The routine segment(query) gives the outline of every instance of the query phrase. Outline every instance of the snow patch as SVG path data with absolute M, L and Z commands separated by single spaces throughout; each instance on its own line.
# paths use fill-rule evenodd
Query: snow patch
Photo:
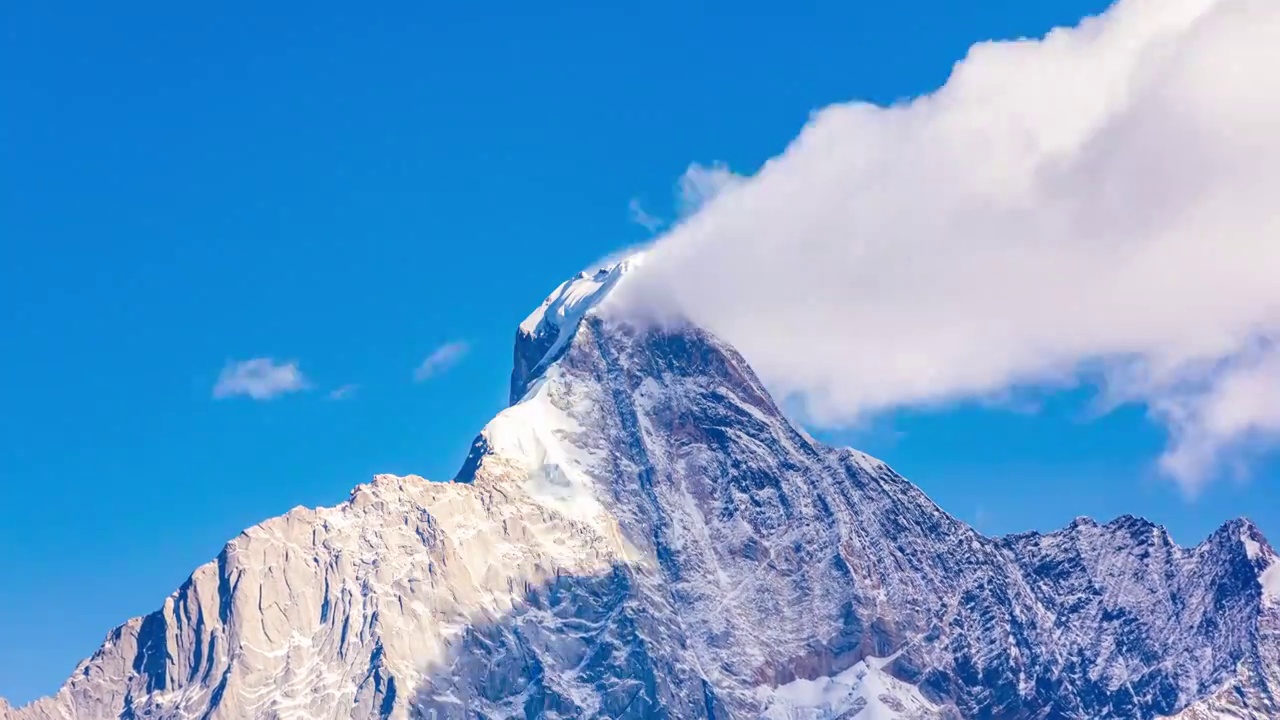
M 607 513 L 595 496 L 594 483 L 588 471 L 592 457 L 572 442 L 571 438 L 582 432 L 581 426 L 569 413 L 557 407 L 551 395 L 560 371 L 558 367 L 553 367 L 532 386 L 523 400 L 499 413 L 482 431 L 492 457 L 514 465 L 524 477 L 524 486 L 530 498 L 542 505 L 556 510 L 569 517 L 595 524 Z
M 826 720 L 838 718 L 850 718 L 856 720 L 912 720 L 934 717 L 938 709 L 923 697 L 916 687 L 893 677 L 883 669 L 895 656 L 884 658 L 867 658 L 835 676 L 821 677 L 811 680 L 799 679 L 775 688 L 761 687 L 756 692 L 765 705 L 763 717 L 773 720 Z
M 570 339 L 579 322 L 595 307 L 599 304 L 628 272 L 640 266 L 644 257 L 643 252 L 637 252 L 609 265 L 604 266 L 593 272 L 582 271 L 574 278 L 563 283 L 536 309 L 519 325 L 520 333 L 531 335 L 541 332 L 555 331 L 557 336 L 546 356 L 553 356 Z
M 1267 569 L 1258 577 L 1263 590 L 1263 598 L 1265 603 L 1269 605 L 1280 604 L 1280 562 L 1273 558 Z
M 1255 539 L 1249 532 L 1245 531 L 1241 534 L 1240 539 L 1245 549 L 1245 553 L 1249 560 L 1255 563 L 1265 557 L 1267 561 L 1267 566 L 1259 576 L 1258 581 L 1262 589 L 1263 602 L 1267 605 L 1273 605 L 1280 604 L 1280 559 L 1268 553 L 1262 544 Z
M 1247 533 L 1241 535 L 1241 540 L 1245 548 L 1247 557 L 1251 560 L 1257 560 L 1262 554 L 1262 546 Z
M 866 453 L 850 448 L 846 448 L 845 451 L 851 460 L 861 469 L 870 474 L 875 475 L 885 471 L 889 467 L 886 463 Z

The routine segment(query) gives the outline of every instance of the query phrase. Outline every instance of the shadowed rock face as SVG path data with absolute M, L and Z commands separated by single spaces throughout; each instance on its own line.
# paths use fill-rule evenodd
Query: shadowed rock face
M 1280 718 L 1280 628 L 1275 552 L 1248 521 L 1231 522 L 1196 548 L 1178 548 L 1161 528 L 1128 516 L 1103 525 L 1081 519 L 1060 532 L 987 539 L 948 515 L 886 465 L 855 451 L 822 446 L 788 423 L 739 354 L 699 328 L 633 326 L 594 307 L 622 273 L 616 268 L 564 284 L 517 334 L 514 404 L 485 428 L 454 483 L 381 475 L 336 508 L 297 509 L 242 533 L 151 615 L 118 627 L 56 695 L 17 711 L 0 704 L 0 720 L 39 718 L 527 717 L 692 718 L 1155 718 Z

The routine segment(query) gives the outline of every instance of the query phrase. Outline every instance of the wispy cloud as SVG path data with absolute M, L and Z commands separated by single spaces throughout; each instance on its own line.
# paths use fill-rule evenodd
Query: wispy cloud
M 662 219 L 646 211 L 638 198 L 632 198 L 629 203 L 628 207 L 629 215 L 631 221 L 643 227 L 650 232 L 654 232 L 662 227 L 665 223 Z
M 328 399 L 336 401 L 349 399 L 355 396 L 360 386 L 353 383 L 341 386 L 332 390 L 328 394 Z
M 975 529 L 982 533 L 989 533 L 991 529 L 992 519 L 992 515 L 982 506 L 978 506 L 974 511 L 971 526 Z
M 726 164 L 718 162 L 710 165 L 696 163 L 690 164 L 677 183 L 677 198 L 681 217 L 687 217 L 693 214 L 725 192 L 742 184 L 747 178 L 732 171 Z
M 307 389 L 307 381 L 294 361 L 278 363 L 273 358 L 257 358 L 248 360 L 229 362 L 221 372 L 212 392 L 214 399 L 223 399 L 236 396 L 246 396 L 256 400 L 267 400 L 283 395 Z
M 469 344 L 463 341 L 451 341 L 441 345 L 431 352 L 414 371 L 415 380 L 421 382 L 436 376 L 446 371 L 458 363 L 469 351 Z

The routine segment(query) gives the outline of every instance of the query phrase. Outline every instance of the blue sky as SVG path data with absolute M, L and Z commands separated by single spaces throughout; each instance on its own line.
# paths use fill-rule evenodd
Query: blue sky
M 301 14 L 265 7 L 8 3 L 0 18 L 0 218 L 0 695 L 21 702 L 52 691 L 110 628 L 128 617 L 148 612 L 242 528 L 296 505 L 332 504 L 377 471 L 451 477 L 476 432 L 505 402 L 514 327 L 559 281 L 597 258 L 650 236 L 628 211 L 632 199 L 659 217 L 673 215 L 673 184 L 690 162 L 718 162 L 749 171 L 782 149 L 816 108 L 855 97 L 882 103 L 932 90 L 975 40 L 1035 35 L 1106 7 L 1094 1 L 990 2 L 967 6 L 924 0 L 902 3 L 819 3 L 788 14 L 780 5 L 655 2 L 612 9 L 566 3 L 546 15 L 517 6 L 415 3 L 372 10 L 321 2 Z M 976 406 L 884 416 L 856 433 L 823 433 L 887 459 L 956 515 L 991 533 L 1058 527 L 1077 515 L 1142 514 L 1167 525 L 1183 543 L 1194 543 L 1231 516 L 1249 514 L 1273 537 L 1280 536 L 1276 461 L 1261 460 L 1246 481 L 1217 482 L 1192 503 L 1152 469 L 1167 438 L 1137 407 L 1095 418 L 1089 393 L 1078 390 L 1044 397 L 1038 413 Z M 228 362 L 263 357 L 295 362 L 306 381 L 298 392 L 262 401 L 213 395 Z

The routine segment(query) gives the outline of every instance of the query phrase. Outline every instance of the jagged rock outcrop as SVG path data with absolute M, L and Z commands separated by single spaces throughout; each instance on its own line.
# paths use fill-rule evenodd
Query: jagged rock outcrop
M 487 425 L 452 483 L 381 475 L 336 508 L 294 511 L 243 532 L 151 615 L 122 624 L 56 695 L 15 711 L 0 704 L 0 720 L 130 718 L 608 717 L 613 718 L 1280 718 L 1280 562 L 1261 534 L 1247 520 L 1230 523 L 1195 548 L 1179 548 L 1160 527 L 1129 516 L 1102 525 L 1082 519 L 1060 532 L 988 539 L 950 516 L 885 464 L 852 450 L 825 447 L 788 422 L 738 353 L 698 327 L 631 323 L 609 306 L 609 292 L 635 263 L 634 259 L 564 284 L 518 330 L 511 406 Z

